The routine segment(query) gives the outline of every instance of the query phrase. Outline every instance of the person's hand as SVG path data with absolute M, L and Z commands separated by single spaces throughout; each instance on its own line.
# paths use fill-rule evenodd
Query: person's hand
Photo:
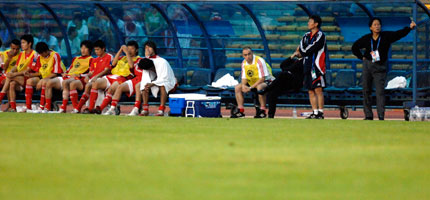
M 145 85 L 145 89 L 143 90 L 147 91 L 152 87 L 156 85 L 153 83 L 148 83 Z
M 251 87 L 245 86 L 242 87 L 242 92 L 245 93 L 247 93 L 251 91 Z
M 15 73 L 11 72 L 7 73 L 6 76 L 7 78 L 11 78 L 15 77 Z
M 364 61 L 367 59 L 364 57 L 361 59 Z
M 411 21 L 410 26 L 411 29 L 414 29 L 416 27 L 416 23 L 413 21 Z
M 121 48 L 122 51 L 126 52 L 127 50 L 127 46 L 126 45 L 122 45 Z
M 26 77 L 30 77 L 30 73 L 31 72 L 27 71 L 25 72 L 24 73 L 25 78 Z
M 9 51 L 7 54 L 8 58 L 10 59 L 16 55 L 13 55 L 12 51 Z
M 89 76 L 85 77 L 84 81 L 86 82 L 84 83 L 88 83 L 89 81 Z

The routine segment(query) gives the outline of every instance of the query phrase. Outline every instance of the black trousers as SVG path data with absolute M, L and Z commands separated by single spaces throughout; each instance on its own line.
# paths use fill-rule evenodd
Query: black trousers
M 378 118 L 382 120 L 384 119 L 385 107 L 385 96 L 384 89 L 387 71 L 387 65 L 385 64 L 381 65 L 376 63 L 372 63 L 372 62 L 368 60 L 364 60 L 363 63 L 362 81 L 363 87 L 363 99 L 364 113 L 366 118 L 373 118 L 372 105 L 372 87 L 374 83 L 376 91 L 376 99 Z
M 282 71 L 276 78 L 268 87 L 267 90 L 268 91 L 267 100 L 269 109 L 268 113 L 268 117 L 273 119 L 276 111 L 276 105 L 278 101 L 278 97 L 283 94 L 285 93 L 292 92 L 298 90 L 303 87 L 303 76 L 301 75 L 296 75 L 291 73 L 287 71 Z

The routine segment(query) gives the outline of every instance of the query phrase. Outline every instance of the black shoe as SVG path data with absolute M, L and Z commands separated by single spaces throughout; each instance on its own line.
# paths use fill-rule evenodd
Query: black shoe
M 316 117 L 318 116 L 316 115 L 312 113 L 312 114 L 307 117 L 306 119 L 318 119 Z
M 90 114 L 91 113 L 89 109 L 87 108 L 86 108 L 80 113 L 85 114 Z
M 237 113 L 231 115 L 230 118 L 244 118 L 245 116 L 245 114 L 241 112 L 237 112 Z
M 315 119 L 324 119 L 324 117 L 323 112 L 318 112 L 318 114 L 317 114 Z
M 255 118 L 266 118 L 267 114 L 266 116 L 266 111 L 264 110 L 259 110 L 254 117 Z
M 373 117 L 366 117 L 362 120 L 373 120 Z
M 101 114 L 101 110 L 99 106 L 98 106 L 94 109 L 93 109 L 91 113 L 100 115 Z

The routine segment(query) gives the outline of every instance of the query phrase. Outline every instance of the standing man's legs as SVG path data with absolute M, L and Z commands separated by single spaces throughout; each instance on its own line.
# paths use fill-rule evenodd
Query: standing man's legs
M 323 88 L 319 87 L 314 90 L 316 95 L 317 100 L 318 112 L 321 112 L 322 114 L 324 107 L 324 97 Z
M 371 97 L 372 89 L 372 81 L 373 79 L 372 74 L 370 70 L 370 64 L 372 64 L 368 61 L 366 59 L 363 63 L 362 81 L 363 91 L 363 110 L 365 115 L 365 119 L 369 119 L 367 120 L 373 119 L 372 104 L 372 95 Z
M 384 88 L 386 77 L 386 73 L 384 72 L 375 72 L 374 75 L 374 79 L 376 92 L 377 110 L 379 120 L 384 120 L 385 106 L 385 93 Z

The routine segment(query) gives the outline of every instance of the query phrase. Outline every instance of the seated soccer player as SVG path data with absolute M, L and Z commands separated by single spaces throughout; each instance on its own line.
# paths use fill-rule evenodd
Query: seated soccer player
M 45 98 L 45 91 L 47 83 L 52 79 L 54 79 L 62 74 L 63 70 L 61 66 L 61 60 L 60 55 L 56 52 L 49 49 L 48 45 L 44 42 L 40 42 L 36 44 L 36 51 L 39 55 L 37 58 L 35 67 L 31 68 L 30 67 L 31 71 L 27 71 L 26 76 L 30 77 L 26 82 L 26 88 L 25 92 L 26 96 L 26 108 L 21 112 L 27 111 L 32 112 L 36 111 L 30 111 L 31 109 L 33 91 L 33 87 L 36 87 L 36 90 L 41 90 L 40 101 L 40 107 L 39 111 L 47 113 L 46 112 L 51 110 L 51 98 Z
M 82 85 L 78 83 L 69 85 L 71 91 L 84 87 L 85 89 L 83 95 L 82 95 L 78 105 L 71 113 L 79 113 L 82 107 L 87 101 L 89 97 L 92 86 L 97 80 L 110 72 L 113 58 L 112 54 L 106 53 L 106 46 L 104 42 L 99 40 L 94 43 L 94 50 L 97 56 L 98 57 L 94 58 L 90 65 L 90 70 L 87 76 L 86 76 Z
M 154 54 L 148 59 L 143 59 L 139 63 L 139 67 L 144 70 L 142 73 L 142 79 L 141 83 L 140 88 L 142 94 L 143 106 L 142 116 L 149 116 L 149 94 L 150 90 L 154 97 L 157 97 L 159 91 L 160 93 L 160 105 L 156 116 L 164 116 L 165 104 L 167 100 L 168 93 L 174 91 L 177 86 L 177 81 L 174 75 L 174 73 L 168 61 L 161 57 L 156 54 L 156 45 L 153 41 L 148 41 L 145 45 L 145 52 L 150 51 L 147 53 Z
M 271 69 L 269 65 L 265 62 L 263 58 L 254 55 L 252 50 L 249 46 L 242 49 L 242 54 L 245 60 L 242 62 L 241 83 L 235 86 L 235 91 L 236 99 L 238 106 L 239 112 L 232 115 L 231 118 L 238 118 L 245 117 L 244 110 L 244 98 L 243 93 L 247 93 L 253 90 L 262 90 L 266 88 L 268 83 L 274 80 L 274 78 L 271 73 Z M 260 95 L 259 93 L 258 97 L 260 104 L 260 112 L 256 114 L 255 118 L 263 118 L 267 116 L 265 112 L 266 108 L 266 94 Z
M 140 57 L 136 56 L 137 58 L 133 64 L 132 73 L 133 77 L 120 85 L 117 81 L 112 85 L 108 91 L 106 96 L 100 107 L 101 111 L 106 107 L 108 103 L 112 102 L 109 110 L 104 113 L 104 115 L 111 115 L 115 114 L 115 110 L 119 100 L 120 100 L 122 93 L 126 93 L 129 98 L 136 93 L 136 99 L 135 106 L 140 107 L 141 102 L 140 99 L 140 85 L 142 70 L 138 68 L 138 64 L 141 59 Z M 134 59 L 132 52 L 138 49 L 138 44 L 133 41 L 128 47 L 127 45 L 128 51 L 126 54 L 127 59 L 129 59 L 128 63 Z M 137 51 L 136 53 L 135 55 L 137 55 Z M 113 92 L 113 96 L 112 93 L 110 93 Z
M 111 74 L 99 79 L 93 84 L 91 92 L 89 110 L 92 113 L 100 114 L 101 112 L 107 105 L 112 99 L 112 95 L 115 91 L 118 86 L 128 80 L 132 78 L 132 75 L 130 69 L 132 69 L 138 58 L 138 44 L 134 41 L 127 42 L 127 46 L 123 45 L 116 55 L 112 64 L 113 69 L 111 70 Z M 95 107 L 95 102 L 97 99 L 99 90 L 107 91 L 106 96 L 101 106 Z M 122 52 L 129 56 L 121 56 Z
M 53 78 L 49 80 L 46 86 L 45 93 L 45 99 L 52 99 L 52 89 L 60 90 L 62 89 L 63 102 L 60 108 L 59 113 L 65 113 L 69 98 L 69 93 L 72 101 L 73 108 L 77 110 L 78 102 L 78 96 L 77 89 L 82 90 L 85 84 L 85 73 L 87 73 L 89 69 L 90 64 L 93 58 L 92 58 L 91 54 L 93 47 L 90 41 L 86 40 L 86 41 L 81 42 L 81 56 L 74 58 L 67 72 L 60 77 Z M 73 84 L 73 90 L 70 89 Z
M 9 82 L 11 81 L 7 81 L 7 77 L 6 74 L 10 72 L 15 66 L 19 56 L 20 52 L 20 41 L 16 39 L 15 39 L 13 40 L 12 40 L 10 45 L 10 49 L 3 52 L 0 52 L 0 87 L 2 90 L 2 92 L 0 92 L 0 106 L 1 108 L 1 103 L 4 97 L 7 93 L 9 88 Z
M 37 56 L 36 52 L 32 48 L 34 40 L 32 35 L 23 35 L 20 39 L 22 51 L 19 55 L 17 59 L 16 65 L 6 74 L 7 79 L 6 80 L 3 88 L 0 94 L 0 101 L 2 100 L 8 89 L 9 91 L 8 96 L 11 109 L 10 112 L 16 112 L 16 91 L 22 91 L 24 88 L 26 82 L 29 77 L 24 75 L 30 70 L 30 67 L 33 67 L 35 63 L 35 59 Z

